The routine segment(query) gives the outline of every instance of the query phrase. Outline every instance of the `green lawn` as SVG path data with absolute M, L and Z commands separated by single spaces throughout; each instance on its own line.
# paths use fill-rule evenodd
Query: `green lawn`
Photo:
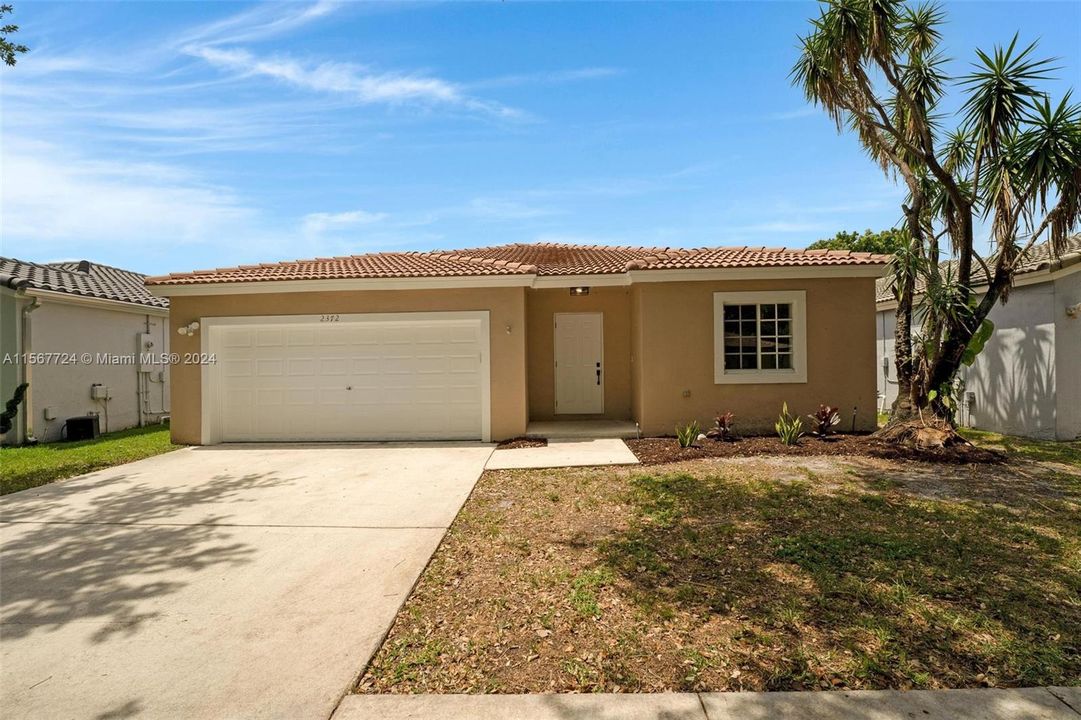
M 38 486 L 61 479 L 167 452 L 182 447 L 171 443 L 169 427 L 155 426 L 136 428 L 105 434 L 94 440 L 71 442 L 63 442 L 12 448 L 0 448 L 0 494 L 6 494 Z

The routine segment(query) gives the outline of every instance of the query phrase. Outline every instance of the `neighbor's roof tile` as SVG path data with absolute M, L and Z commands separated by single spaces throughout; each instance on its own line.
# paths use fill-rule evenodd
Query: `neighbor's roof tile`
M 1049 244 L 1045 242 L 1033 246 L 1018 266 L 1015 274 L 1020 275 L 1048 268 L 1055 263 L 1066 265 L 1081 262 L 1081 233 L 1067 239 L 1065 246 L 1057 258 L 1053 257 Z M 892 289 L 892 282 L 888 276 L 876 280 L 876 303 L 895 301 Z M 973 284 L 977 287 L 988 284 L 987 276 L 982 267 L 975 267 L 973 271 Z M 940 264 L 940 268 L 945 272 L 956 267 L 956 260 L 951 260 Z M 924 292 L 925 286 L 924 278 L 918 278 L 916 285 L 917 294 Z M 988 266 L 994 265 L 992 261 L 988 260 Z
M 168 299 L 154 296 L 146 288 L 144 282 L 146 276 L 136 272 L 84 261 L 74 262 L 37 263 L 10 258 L 0 257 L 0 285 L 11 287 L 26 287 L 86 297 L 124 302 L 166 309 L 169 305 Z

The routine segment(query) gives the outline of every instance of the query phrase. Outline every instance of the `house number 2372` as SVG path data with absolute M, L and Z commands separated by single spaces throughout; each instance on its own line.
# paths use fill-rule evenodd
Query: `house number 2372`
M 324 314 L 320 316 L 320 322 L 340 322 L 340 314 Z

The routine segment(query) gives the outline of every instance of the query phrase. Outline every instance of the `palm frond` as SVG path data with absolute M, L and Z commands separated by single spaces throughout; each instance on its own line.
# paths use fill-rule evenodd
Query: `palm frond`
M 1016 34 L 1007 47 L 995 46 L 991 56 L 981 50 L 976 50 L 980 63 L 974 64 L 975 70 L 960 80 L 960 85 L 966 88 L 969 95 L 961 110 L 965 126 L 976 134 L 979 142 L 990 147 L 996 147 L 1003 137 L 1011 133 L 1018 125 L 1035 100 L 1044 94 L 1031 83 L 1051 78 L 1048 73 L 1058 68 L 1053 67 L 1054 59 L 1032 59 L 1037 43 L 1032 43 L 1020 52 L 1015 52 L 1018 38 Z

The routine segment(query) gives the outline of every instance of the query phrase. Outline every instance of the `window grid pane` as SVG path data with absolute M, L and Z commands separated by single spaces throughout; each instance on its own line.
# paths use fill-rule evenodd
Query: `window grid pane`
M 793 368 L 792 355 L 792 340 L 791 305 L 787 303 L 725 305 L 723 310 L 724 326 L 724 367 L 731 370 L 789 370 Z

